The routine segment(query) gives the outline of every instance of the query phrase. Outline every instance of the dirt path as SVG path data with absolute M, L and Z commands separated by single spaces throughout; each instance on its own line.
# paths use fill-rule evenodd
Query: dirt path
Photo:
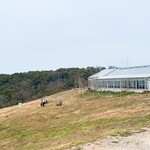
M 97 141 L 93 143 L 88 143 L 84 145 L 77 149 L 86 150 L 150 150 L 150 129 L 146 129 L 146 131 L 144 132 L 138 133 L 134 133 L 133 135 L 126 137 L 109 137 L 105 139 L 98 141 Z

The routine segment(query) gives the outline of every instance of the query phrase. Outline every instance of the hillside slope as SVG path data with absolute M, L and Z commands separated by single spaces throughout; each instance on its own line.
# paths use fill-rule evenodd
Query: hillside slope
M 131 131 L 140 129 L 144 127 L 150 127 L 150 94 L 148 93 L 143 94 L 125 93 L 120 93 L 91 92 L 84 89 L 74 89 L 60 93 L 47 97 L 49 103 L 43 107 L 39 107 L 40 99 L 31 102 L 25 103 L 21 107 L 15 106 L 3 109 L 0 110 L 0 149 L 5 150 L 28 150 L 26 149 L 35 150 L 50 150 L 65 149 L 70 148 L 75 145 L 79 145 L 88 141 L 92 141 L 109 135 L 117 136 L 115 135 L 130 135 Z M 55 106 L 56 102 L 59 98 L 63 99 L 63 103 L 62 107 L 58 108 Z

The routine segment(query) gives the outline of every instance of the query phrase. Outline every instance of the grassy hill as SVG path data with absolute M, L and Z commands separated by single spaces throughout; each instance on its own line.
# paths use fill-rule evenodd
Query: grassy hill
M 150 127 L 150 93 L 139 94 L 131 93 L 126 93 L 96 92 L 88 91 L 84 89 L 74 89 L 49 96 L 47 98 L 49 102 L 45 107 L 39 107 L 40 99 L 31 102 L 25 103 L 21 107 L 15 106 L 3 109 L 0 110 L 0 149 L 5 150 L 38 150 L 36 149 L 45 150 L 58 150 L 67 149 L 75 145 L 79 145 L 88 141 L 92 141 L 110 135 L 114 136 L 118 135 L 125 136 L 130 135 L 132 131 L 146 127 Z M 59 98 L 63 98 L 63 103 L 62 107 L 58 108 L 55 107 L 56 102 Z
M 92 75 L 104 69 L 104 67 L 88 67 L 86 68 L 62 68 L 58 69 L 55 71 L 33 71 L 22 73 L 15 73 L 11 75 L 1 74 L 0 75 L 0 108 L 3 108 L 12 106 L 18 104 L 19 102 L 23 102 L 23 103 L 38 99 L 44 96 L 49 95 L 68 90 L 79 87 L 87 87 L 87 78 Z

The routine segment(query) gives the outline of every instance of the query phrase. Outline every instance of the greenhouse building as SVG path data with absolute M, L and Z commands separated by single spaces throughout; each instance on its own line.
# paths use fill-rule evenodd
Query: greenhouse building
M 125 91 L 132 91 L 137 92 L 150 91 L 150 66 L 139 66 L 135 67 L 122 68 L 112 69 L 107 69 L 103 70 L 100 72 L 89 77 L 88 80 L 88 88 L 93 90 L 104 91 L 112 91 L 116 92 Z

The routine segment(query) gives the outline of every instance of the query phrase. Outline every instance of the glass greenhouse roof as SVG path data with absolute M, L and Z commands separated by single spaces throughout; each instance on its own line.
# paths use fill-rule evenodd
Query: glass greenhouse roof
M 106 70 L 102 70 L 102 71 L 91 76 L 90 75 L 89 79 L 93 78 L 91 79 L 96 78 L 94 79 L 98 78 L 103 77 L 109 74 L 115 70 L 117 69 L 104 69 Z
M 150 77 L 150 66 L 139 66 L 135 67 L 122 68 L 114 69 L 106 69 L 90 77 L 88 78 L 90 79 L 94 79 L 92 78 L 99 79 L 109 79 L 113 78 L 111 79 L 116 78 L 137 78 L 146 77 Z

